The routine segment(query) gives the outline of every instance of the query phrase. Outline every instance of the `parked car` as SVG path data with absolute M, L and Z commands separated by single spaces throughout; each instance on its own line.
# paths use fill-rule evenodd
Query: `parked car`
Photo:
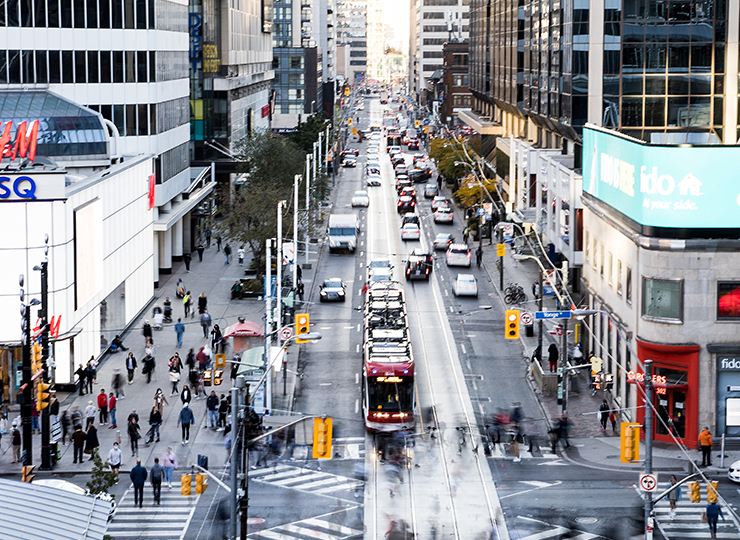
M 432 199 L 437 196 L 438 196 L 439 192 L 438 186 L 433 184 L 429 184 L 424 187 L 424 198 L 428 199 Z
M 434 222 L 439 223 L 452 224 L 454 220 L 454 214 L 451 208 L 447 207 L 438 207 L 434 214 Z
M 433 243 L 434 250 L 442 250 L 446 251 L 449 247 L 454 241 L 454 237 L 450 234 L 446 233 L 440 233 L 435 236 Z
M 410 240 L 420 240 L 420 229 L 418 224 L 410 223 L 404 225 L 401 232 L 401 239 L 405 241 Z
M 337 301 L 344 302 L 346 299 L 345 285 L 340 278 L 331 278 L 324 281 L 320 287 L 320 302 L 333 301 Z
M 476 298 L 478 297 L 477 281 L 474 275 L 470 274 L 458 274 L 453 285 L 453 294 L 456 296 L 472 296 Z
M 463 266 L 470 267 L 472 263 L 472 253 L 469 247 L 465 244 L 451 244 L 448 248 L 446 255 L 446 264 L 449 266 Z
M 351 202 L 352 207 L 369 207 L 369 197 L 367 191 L 356 191 L 353 196 Z

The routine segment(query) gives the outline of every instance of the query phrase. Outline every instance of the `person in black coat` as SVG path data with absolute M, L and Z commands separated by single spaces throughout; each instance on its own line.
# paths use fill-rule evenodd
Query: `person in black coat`
M 143 504 L 143 493 L 144 487 L 147 477 L 147 469 L 141 465 L 141 460 L 137 458 L 137 463 L 135 467 L 133 467 L 130 473 L 130 478 L 134 487 L 135 506 L 138 505 L 140 509 Z
M 192 396 L 191 391 L 188 385 L 184 385 L 181 394 L 181 401 L 184 403 L 190 403 L 192 399 Z
M 79 395 L 81 396 L 85 395 L 85 391 L 87 375 L 87 369 L 80 364 L 78 368 L 75 372 L 75 375 L 77 375 L 79 380 Z
M 148 320 L 145 320 L 142 330 L 143 335 L 145 339 L 145 347 L 150 339 L 153 342 L 152 328 Z
M 208 301 L 206 296 L 204 293 L 200 293 L 199 297 L 198 298 L 198 310 L 199 314 L 203 314 L 206 311 L 207 307 L 207 303 Z
M 558 348 L 556 344 L 552 343 L 549 347 L 548 350 L 549 372 L 557 372 L 557 365 L 559 357 L 559 353 Z
M 84 453 L 91 455 L 90 459 L 88 461 L 93 461 L 92 454 L 93 450 L 101 446 L 98 439 L 97 430 L 93 424 L 91 424 L 87 431 L 86 439 L 85 444 Z
M 147 376 L 147 384 L 151 383 L 151 377 L 153 372 L 155 368 L 155 361 L 154 357 L 150 355 L 146 355 L 143 359 L 143 371 L 145 371 Z

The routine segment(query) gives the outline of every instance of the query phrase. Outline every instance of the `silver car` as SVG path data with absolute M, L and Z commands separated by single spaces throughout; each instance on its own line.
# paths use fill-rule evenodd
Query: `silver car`
M 472 296 L 476 298 L 478 297 L 477 281 L 474 275 L 470 274 L 458 274 L 453 285 L 453 294 L 456 296 Z
M 369 207 L 369 197 L 367 191 L 356 191 L 353 196 L 351 202 L 352 207 Z

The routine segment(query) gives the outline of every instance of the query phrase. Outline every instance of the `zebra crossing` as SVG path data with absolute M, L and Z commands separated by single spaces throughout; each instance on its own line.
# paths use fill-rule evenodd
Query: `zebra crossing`
M 323 516 L 290 523 L 253 533 L 248 535 L 248 538 L 271 540 L 302 540 L 308 538 L 322 540 L 358 539 L 362 538 L 363 532 L 361 529 L 356 529 L 343 525 L 335 523 L 330 520 L 332 516 Z
M 544 521 L 524 516 L 518 516 L 513 520 L 507 522 L 510 538 L 512 540 L 591 540 L 604 539 L 605 537 L 595 534 L 548 523 Z
M 520 457 L 522 460 L 527 459 L 533 459 L 537 458 L 542 459 L 559 459 L 558 455 L 550 452 L 548 447 L 541 447 L 533 452 L 528 451 L 525 445 L 520 445 L 519 450 Z M 513 459 L 514 457 L 513 450 L 510 449 L 508 445 L 498 443 L 491 446 L 491 454 L 488 459 Z
M 186 532 L 195 510 L 200 495 L 184 496 L 180 494 L 180 482 L 173 482 L 171 490 L 164 483 L 159 506 L 153 505 L 153 493 L 151 485 L 147 484 L 144 490 L 144 505 L 142 509 L 134 505 L 134 498 L 133 487 L 127 489 L 117 507 L 116 513 L 108 525 L 107 534 L 118 540 L 155 538 L 161 540 L 180 540 Z
M 253 470 L 249 472 L 250 481 L 254 481 L 317 495 L 329 495 L 336 496 L 355 492 L 364 489 L 364 482 L 352 478 L 303 467 L 284 464 L 280 464 L 274 467 Z
M 688 498 L 688 487 L 683 485 L 682 498 L 677 502 L 676 515 L 672 520 L 670 514 L 670 506 L 667 498 L 661 499 L 654 507 L 655 519 L 658 527 L 668 540 L 699 539 L 710 539 L 711 535 L 707 524 L 702 522 L 702 516 L 708 503 L 704 501 L 697 503 L 691 503 Z M 738 525 L 734 520 L 733 516 L 729 509 L 720 503 L 726 521 L 719 519 L 716 539 L 737 539 L 739 530 Z M 669 482 L 659 482 L 658 493 L 665 491 L 669 486 Z M 702 496 L 706 492 L 702 487 Z

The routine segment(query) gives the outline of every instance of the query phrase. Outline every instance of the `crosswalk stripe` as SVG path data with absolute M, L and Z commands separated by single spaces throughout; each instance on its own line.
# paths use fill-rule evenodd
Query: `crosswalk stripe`
M 536 487 L 547 487 L 553 484 L 550 484 L 552 483 L 537 481 L 519 481 L 522 483 Z
M 323 520 L 316 518 L 310 518 L 300 523 L 304 523 L 326 529 L 341 533 L 345 535 L 350 535 L 358 533 L 358 531 L 335 523 Z
M 347 481 L 349 482 L 344 482 L 335 486 L 313 490 L 314 492 L 322 494 L 325 493 L 329 493 L 334 491 L 345 490 L 352 490 L 358 488 L 362 486 L 362 482 L 352 481 Z
M 305 482 L 308 480 L 312 480 L 321 478 L 325 478 L 324 473 L 312 473 L 314 474 L 303 475 L 303 476 L 287 478 L 274 481 L 270 480 L 268 476 L 262 479 L 273 484 L 283 486 L 287 486 L 291 484 L 297 484 Z
M 295 537 L 291 535 L 291 536 L 283 534 L 273 530 L 266 530 L 258 533 L 258 536 L 249 535 L 254 538 L 263 538 L 275 540 L 295 540 Z
M 561 527 L 555 527 L 555 528 L 548 530 L 535 533 L 526 537 L 521 538 L 520 540 L 544 540 L 558 536 L 571 531 L 567 528 Z
M 309 536 L 318 540 L 337 540 L 337 536 L 333 534 L 329 534 L 318 531 L 313 530 L 302 527 L 297 524 L 289 524 L 282 527 L 281 528 L 286 531 L 306 536 Z
M 313 482 L 311 482 L 302 486 L 302 489 L 306 490 L 310 490 L 314 488 L 325 487 L 329 485 L 333 485 L 338 483 L 339 479 L 335 477 L 326 478 Z

